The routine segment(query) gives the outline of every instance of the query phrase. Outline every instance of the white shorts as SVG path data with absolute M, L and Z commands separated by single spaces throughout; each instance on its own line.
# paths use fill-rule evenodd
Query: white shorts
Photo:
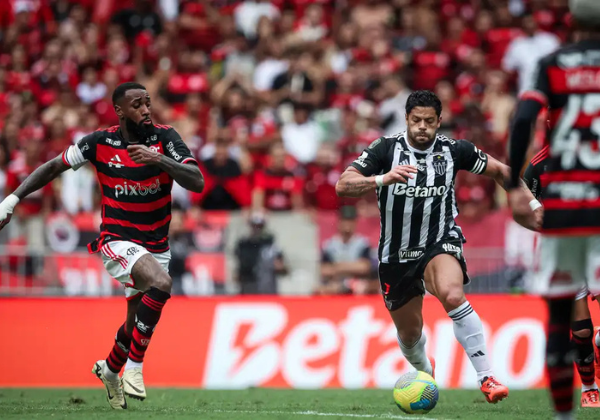
M 576 300 L 586 299 L 589 294 L 589 292 L 587 286 L 584 286 L 578 291 L 575 297 L 575 301 Z
M 168 273 L 171 256 L 170 250 L 162 253 L 151 253 L 142 246 L 129 241 L 113 241 L 103 245 L 100 250 L 103 263 L 107 271 L 111 276 L 124 285 L 126 298 L 130 299 L 143 292 L 135 288 L 135 282 L 131 275 L 132 269 L 138 259 L 147 254 L 151 254 L 159 263 L 164 270 Z
M 577 237 L 541 236 L 537 263 L 531 291 L 536 294 L 548 297 L 586 296 L 588 291 L 594 296 L 600 295 L 600 236 Z

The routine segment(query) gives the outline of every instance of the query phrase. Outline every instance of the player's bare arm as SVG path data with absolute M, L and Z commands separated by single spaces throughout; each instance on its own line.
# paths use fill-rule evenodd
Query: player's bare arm
M 390 170 L 389 172 L 383 175 L 373 176 L 367 177 L 363 175 L 356 169 L 352 167 L 347 168 L 338 181 L 336 185 L 336 192 L 339 197 L 360 197 L 373 190 L 381 186 L 386 186 L 398 183 L 406 183 L 409 179 L 414 177 L 417 172 L 417 167 L 409 165 L 398 165 Z M 381 185 L 377 185 L 378 176 L 381 176 L 380 180 Z
M 543 218 L 543 211 L 541 206 L 534 206 L 530 203 L 537 203 L 537 201 L 532 193 L 523 181 L 519 179 L 517 188 L 510 193 L 512 194 L 518 190 L 526 199 L 526 206 L 522 208 L 518 207 L 512 209 L 515 221 L 524 227 L 531 230 L 538 230 L 541 226 Z M 511 168 L 489 155 L 486 169 L 482 174 L 494 179 L 496 183 L 509 192 L 511 172 Z
M 0 203 L 0 229 L 10 222 L 11 216 L 16 205 L 21 199 L 45 186 L 70 167 L 64 163 L 61 156 L 57 157 L 43 164 L 31 173 L 15 191 Z
M 127 150 L 132 160 L 137 163 L 142 164 L 156 165 L 169 174 L 179 185 L 188 190 L 199 193 L 203 191 L 204 187 L 204 178 L 199 168 L 194 164 L 180 163 L 143 145 L 129 145 Z

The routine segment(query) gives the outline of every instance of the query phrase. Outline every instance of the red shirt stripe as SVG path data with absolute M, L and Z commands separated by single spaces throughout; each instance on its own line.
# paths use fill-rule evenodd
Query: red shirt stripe
M 170 222 L 171 218 L 170 214 L 162 220 L 156 222 L 152 224 L 148 225 L 139 224 L 128 221 L 111 218 L 107 218 L 103 219 L 103 225 L 117 225 L 137 229 L 143 231 L 151 231 L 159 228 Z
M 167 196 L 149 203 L 135 203 L 121 202 L 107 197 L 103 197 L 102 204 L 114 208 L 123 209 L 121 210 L 136 212 L 147 212 L 159 209 L 171 202 L 171 196 Z
M 558 198 L 549 198 L 542 200 L 543 205 L 545 210 L 572 210 L 600 208 L 600 199 L 590 200 L 565 200 Z

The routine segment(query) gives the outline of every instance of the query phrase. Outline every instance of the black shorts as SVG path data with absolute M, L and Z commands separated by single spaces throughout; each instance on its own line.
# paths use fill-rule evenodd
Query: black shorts
M 426 248 L 419 257 L 412 261 L 404 263 L 379 263 L 379 278 L 384 301 L 388 310 L 393 311 L 403 306 L 413 298 L 419 296 L 424 296 L 425 292 L 424 277 L 424 272 L 429 262 L 436 256 L 442 254 L 448 254 L 454 256 L 460 263 L 463 273 L 463 284 L 468 284 L 470 280 L 467 273 L 467 265 L 462 250 L 462 240 L 455 238 L 448 238 Z

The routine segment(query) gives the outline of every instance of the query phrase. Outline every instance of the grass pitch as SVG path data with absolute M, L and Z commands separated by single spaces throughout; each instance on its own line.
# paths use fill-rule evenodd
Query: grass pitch
M 286 420 L 369 419 L 414 419 L 421 416 L 403 414 L 394 404 L 391 390 L 322 390 L 316 391 L 253 389 L 238 391 L 217 391 L 170 389 L 148 389 L 148 399 L 142 403 L 128 398 L 128 409 L 124 411 L 112 411 L 106 402 L 104 389 L 0 389 L 0 419 L 78 419 L 109 419 L 144 420 L 183 419 Z M 442 390 L 437 407 L 424 418 L 443 420 L 525 419 L 530 420 L 552 419 L 547 391 L 512 391 L 508 399 L 496 405 L 487 404 L 479 391 Z M 600 409 L 579 409 L 577 419 L 600 419 Z

